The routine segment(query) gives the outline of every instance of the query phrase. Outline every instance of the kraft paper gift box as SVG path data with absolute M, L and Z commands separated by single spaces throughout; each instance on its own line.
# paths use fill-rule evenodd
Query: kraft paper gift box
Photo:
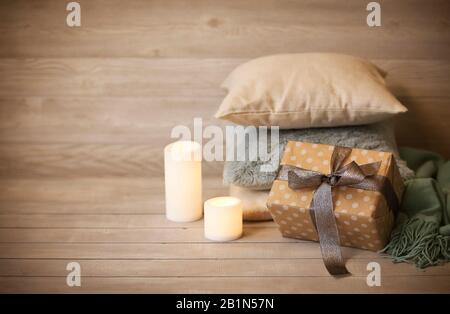
M 392 153 L 368 150 L 344 148 L 340 147 L 340 151 L 344 150 L 346 156 L 339 155 L 342 160 L 338 168 L 344 168 L 351 163 L 366 170 L 376 165 L 372 178 L 377 178 L 379 186 L 375 188 L 358 188 L 358 184 L 332 184 L 341 180 L 340 176 L 345 169 L 335 173 L 335 178 L 330 178 L 332 157 L 336 147 L 327 145 L 290 141 L 286 146 L 280 165 L 279 173 L 273 184 L 268 200 L 267 205 L 274 220 L 278 225 L 283 236 L 306 240 L 319 241 L 317 229 L 317 212 L 311 208 L 313 198 L 320 205 L 325 197 L 315 194 L 323 181 L 329 180 L 331 198 L 329 202 L 335 222 L 331 222 L 337 227 L 337 245 L 352 247 L 376 251 L 382 249 L 387 243 L 394 224 L 395 211 L 404 190 L 404 186 L 393 157 Z M 299 169 L 303 169 L 298 174 L 307 176 L 313 174 L 318 181 L 310 186 L 303 187 L 300 181 L 293 189 L 289 185 L 296 185 L 296 174 Z M 327 250 L 321 242 L 322 255 Z M 356 172 L 352 170 L 346 172 L 346 176 Z

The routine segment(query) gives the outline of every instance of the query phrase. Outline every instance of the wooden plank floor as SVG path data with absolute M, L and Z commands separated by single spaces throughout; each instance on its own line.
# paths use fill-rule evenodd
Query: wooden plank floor
M 163 147 L 169 143 L 172 128 L 177 125 L 192 127 L 194 116 L 203 118 L 204 126 L 223 124 L 212 117 L 226 92 L 218 87 L 232 69 L 249 59 L 277 53 L 328 52 L 352 54 L 369 59 L 388 73 L 387 86 L 410 111 L 397 120 L 397 143 L 450 155 L 450 134 L 445 132 L 450 116 L 450 74 L 449 0 L 429 0 L 425 6 L 422 0 L 396 1 L 381 0 L 383 27 L 368 28 L 366 3 L 359 0 L 344 1 L 332 0 L 314 1 L 204 0 L 193 1 L 183 0 L 81 0 L 82 27 L 66 26 L 66 2 L 51 0 L 17 0 L 0 2 L 0 292 L 412 292 L 450 292 L 450 266 L 435 267 L 422 271 L 410 265 L 394 264 L 375 253 L 352 249 L 343 249 L 352 277 L 337 279 L 330 277 L 323 266 L 318 244 L 282 238 L 273 223 L 245 224 L 245 236 L 238 241 L 224 244 L 205 241 L 201 221 L 177 225 L 164 218 L 163 177 Z M 222 163 L 204 163 L 204 198 L 226 194 L 220 178 Z M 375 260 L 382 265 L 382 287 L 371 288 L 366 285 L 366 264 Z M 66 265 L 73 260 L 81 264 L 82 286 L 70 288 L 66 284 Z
M 166 220 L 164 216 L 162 177 L 150 179 L 114 178 L 20 179 L 0 181 L 0 292 L 166 292 L 170 293 L 191 292 L 239 292 L 243 293 L 260 292 L 359 292 L 370 293 L 393 292 L 450 292 L 450 265 L 418 270 L 413 265 L 391 263 L 388 259 L 368 251 L 344 248 L 344 252 L 352 277 L 336 279 L 329 276 L 322 263 L 317 243 L 282 238 L 273 222 L 245 223 L 245 234 L 240 240 L 228 243 L 210 242 L 203 237 L 203 222 L 175 223 Z M 366 283 L 367 264 L 372 261 L 380 262 L 382 274 L 381 287 L 368 287 Z M 67 264 L 74 261 L 81 264 L 81 287 L 70 287 L 66 286 Z M 207 177 L 204 181 L 205 198 L 227 193 L 219 177 Z

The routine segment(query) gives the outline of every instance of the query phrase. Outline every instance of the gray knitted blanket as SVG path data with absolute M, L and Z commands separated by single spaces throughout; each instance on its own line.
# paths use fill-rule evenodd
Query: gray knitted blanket
M 400 159 L 394 135 L 393 127 L 391 122 L 384 122 L 382 123 L 359 126 L 336 127 L 287 130 L 280 130 L 279 154 L 283 153 L 286 143 L 290 140 L 294 140 L 308 142 L 342 146 L 390 152 L 394 154 L 402 178 L 406 180 L 414 176 L 414 172 L 406 166 L 406 163 Z M 263 190 L 270 189 L 274 180 L 276 175 L 276 171 L 270 172 L 260 172 L 260 166 L 271 162 L 270 160 L 266 161 L 256 160 L 258 161 L 229 161 L 225 162 L 223 175 L 224 183 L 227 185 L 231 184 L 255 190 Z M 248 150 L 249 142 L 245 141 L 236 145 L 246 145 L 246 150 Z

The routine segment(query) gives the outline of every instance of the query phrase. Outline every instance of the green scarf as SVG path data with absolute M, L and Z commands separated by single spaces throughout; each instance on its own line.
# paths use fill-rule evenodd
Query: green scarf
M 410 262 L 421 268 L 450 261 L 450 161 L 435 153 L 411 148 L 400 148 L 400 154 L 410 168 L 416 172 L 416 177 L 405 182 L 405 189 L 397 221 L 397 225 L 391 236 L 391 242 L 380 252 L 389 254 L 394 262 Z

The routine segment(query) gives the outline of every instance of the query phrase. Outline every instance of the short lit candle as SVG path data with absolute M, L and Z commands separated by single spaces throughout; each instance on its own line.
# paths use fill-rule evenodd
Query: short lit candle
M 216 241 L 228 241 L 237 239 L 241 237 L 243 228 L 243 214 L 242 203 L 240 199 L 232 197 L 216 197 L 206 201 L 204 205 L 204 233 L 206 238 Z
M 201 162 L 201 146 L 198 142 L 184 141 L 179 141 L 166 146 L 164 151 L 165 177 L 165 187 L 166 215 L 167 219 L 177 222 L 188 222 L 197 220 L 202 217 L 202 185 Z

